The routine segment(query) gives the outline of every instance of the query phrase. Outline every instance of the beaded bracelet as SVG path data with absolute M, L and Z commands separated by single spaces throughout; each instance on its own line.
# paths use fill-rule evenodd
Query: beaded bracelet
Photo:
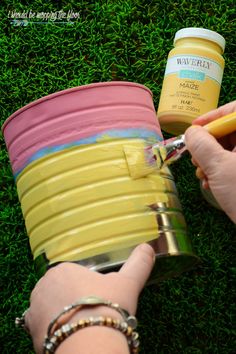
M 44 351 L 44 354 L 48 354 L 55 353 L 55 351 L 62 342 L 72 334 L 76 332 L 81 329 L 91 326 L 105 326 L 116 329 L 125 335 L 127 339 L 130 351 L 130 353 L 134 354 L 138 353 L 139 349 L 139 342 L 138 338 L 139 336 L 137 332 L 133 331 L 134 328 L 125 321 L 121 321 L 117 319 L 114 319 L 110 317 L 105 317 L 99 316 L 101 317 L 90 317 L 87 319 L 82 319 L 77 322 L 70 324 L 63 325 L 62 327 L 57 330 L 50 336 L 46 336 L 43 347 Z
M 93 306 L 91 307 L 98 306 L 107 306 L 117 311 L 122 317 L 124 321 L 128 323 L 128 325 L 135 329 L 137 326 L 137 321 L 135 316 L 131 316 L 127 311 L 123 309 L 116 303 L 112 303 L 111 301 L 107 300 L 94 296 L 90 296 L 82 298 L 81 299 L 74 303 L 65 307 L 64 308 L 50 323 L 47 331 L 47 335 L 49 338 L 52 333 L 54 329 L 54 332 L 58 327 L 58 322 L 61 317 L 67 313 L 73 310 L 77 310 L 78 312 L 82 307 Z
M 90 326 L 107 326 L 118 330 L 126 336 L 131 353 L 134 354 L 138 353 L 139 344 L 138 333 L 133 331 L 137 326 L 137 320 L 135 316 L 131 316 L 126 310 L 122 309 L 119 305 L 95 296 L 89 296 L 85 298 L 82 298 L 76 302 L 64 308 L 62 312 L 51 321 L 48 328 L 43 347 L 45 354 L 54 353 L 63 340 L 80 329 Z M 90 317 L 71 324 L 65 324 L 58 328 L 60 324 L 58 321 L 63 315 L 73 310 L 79 311 L 83 306 L 101 306 L 99 305 L 107 306 L 117 311 L 122 316 L 123 320 L 122 321 L 108 317 Z M 28 333 L 30 329 L 26 328 L 25 317 L 28 308 L 21 317 L 15 320 L 16 325 L 23 327 Z

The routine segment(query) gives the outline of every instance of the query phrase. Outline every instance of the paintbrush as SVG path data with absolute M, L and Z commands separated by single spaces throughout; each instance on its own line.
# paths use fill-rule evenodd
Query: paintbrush
M 145 146 L 145 143 L 143 142 L 137 144 L 124 146 L 124 150 L 129 170 L 130 176 L 135 179 L 148 175 L 158 170 L 167 165 L 169 165 L 180 158 L 187 149 L 185 143 L 185 136 L 184 134 L 162 141 L 150 146 Z M 236 131 L 236 111 L 211 122 L 204 126 L 207 131 L 217 139 Z

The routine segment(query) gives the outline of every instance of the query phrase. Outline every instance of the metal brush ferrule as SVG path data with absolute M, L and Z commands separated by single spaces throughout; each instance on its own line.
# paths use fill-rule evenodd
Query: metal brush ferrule
M 168 164 L 169 164 L 179 159 L 184 151 L 186 151 L 185 139 L 185 135 L 181 135 L 177 137 L 170 142 L 165 145 L 166 153 L 165 163 Z
M 179 136 L 172 139 L 169 139 L 166 141 L 161 142 L 157 144 L 152 147 L 153 154 L 156 156 L 156 160 L 158 161 L 158 166 L 159 168 L 163 167 L 163 165 L 167 164 L 167 165 L 179 159 L 184 151 L 186 150 L 185 142 L 185 138 L 184 134 Z

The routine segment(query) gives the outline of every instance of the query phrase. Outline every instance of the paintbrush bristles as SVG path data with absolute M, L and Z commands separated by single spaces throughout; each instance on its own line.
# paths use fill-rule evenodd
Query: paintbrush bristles
M 127 163 L 129 172 L 131 178 L 135 179 L 139 178 L 144 177 L 152 173 L 156 172 L 157 169 L 156 164 L 156 160 L 154 156 L 153 157 L 152 147 L 146 145 L 145 141 L 141 141 L 139 142 L 135 142 L 129 145 L 124 145 L 123 148 Z
M 165 141 L 159 142 L 152 146 L 146 146 L 145 142 L 140 141 L 123 147 L 129 171 L 130 176 L 134 179 L 144 177 L 159 170 L 164 166 L 170 164 L 179 158 L 186 149 L 184 139 L 184 134 L 175 138 L 172 138 Z
M 166 161 L 167 153 L 165 146 L 162 145 L 162 142 L 159 142 L 161 143 L 152 146 L 152 152 L 155 157 L 156 161 L 156 167 L 157 169 L 161 169 Z
M 125 155 L 129 171 L 130 176 L 134 179 L 140 178 L 156 172 L 162 167 L 165 159 L 165 149 L 162 145 L 158 149 L 153 151 L 153 146 L 147 146 L 145 142 L 135 142 L 129 145 L 124 145 L 123 148 Z M 155 147 L 159 146 L 157 144 Z

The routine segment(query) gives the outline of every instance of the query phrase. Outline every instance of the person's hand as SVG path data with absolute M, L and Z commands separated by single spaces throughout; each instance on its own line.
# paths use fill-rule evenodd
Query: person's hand
M 229 217 L 236 223 L 236 207 L 235 203 L 236 197 L 236 131 L 228 136 L 223 138 L 218 141 L 203 128 L 197 125 L 203 126 L 212 121 L 225 115 L 236 112 L 236 100 L 195 119 L 192 123 L 194 126 L 187 129 L 185 133 L 186 145 L 192 156 L 192 161 L 195 166 L 197 166 L 196 174 L 198 178 L 202 180 L 202 185 L 205 189 L 210 188 L 216 200 Z
M 82 297 L 93 295 L 106 299 L 118 304 L 125 309 L 131 314 L 135 314 L 139 295 L 145 284 L 149 276 L 155 261 L 155 254 L 152 247 L 147 244 L 143 244 L 136 247 L 129 258 L 119 271 L 106 274 L 97 273 L 77 264 L 67 262 L 50 269 L 39 281 L 32 292 L 30 302 L 30 307 L 26 314 L 25 321 L 28 328 L 33 339 L 35 349 L 38 354 L 42 351 L 43 341 L 45 335 L 50 321 L 62 311 L 64 307 L 76 301 Z M 108 307 L 99 306 L 99 308 L 89 308 L 78 312 L 79 315 L 82 311 L 83 319 L 91 316 L 110 315 Z M 114 312 L 115 319 L 119 317 L 117 311 L 109 310 Z

